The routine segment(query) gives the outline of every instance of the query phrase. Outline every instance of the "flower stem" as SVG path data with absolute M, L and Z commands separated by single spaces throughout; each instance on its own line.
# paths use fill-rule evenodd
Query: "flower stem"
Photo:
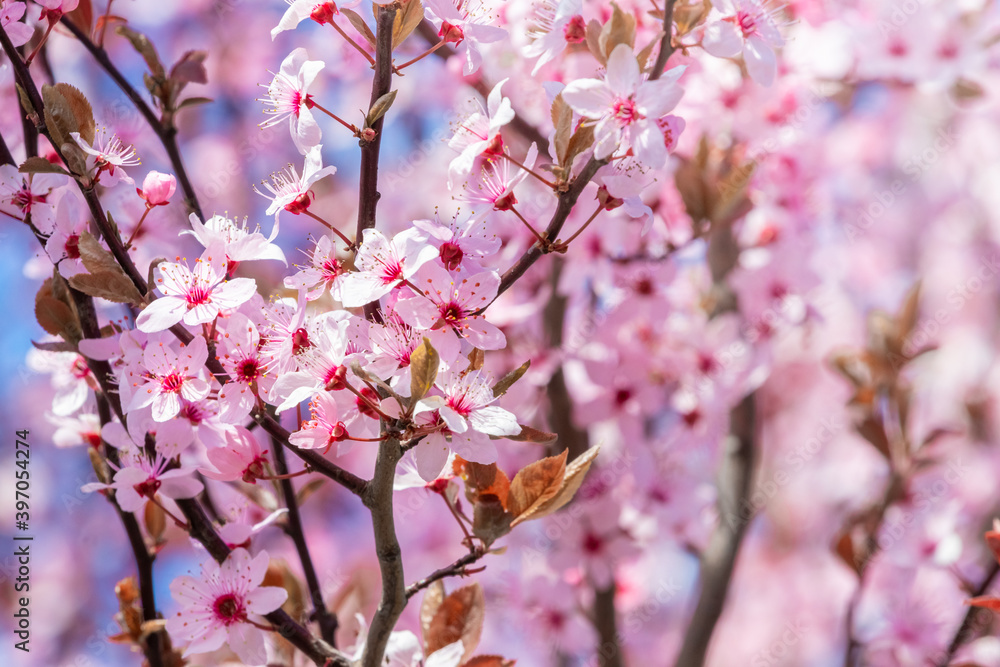
M 311 108 L 315 108 L 326 114 L 348 129 L 352 131 L 356 136 L 359 132 L 358 128 L 354 125 L 342 119 L 338 116 L 317 103 L 310 97 L 307 100 L 307 105 Z
M 147 206 L 136 226 L 130 235 L 125 245 L 125 249 L 128 250 L 132 247 L 132 243 L 136 236 L 139 232 L 144 221 L 146 217 L 153 207 L 147 204 Z
M 349 249 L 354 247 L 356 245 L 341 232 L 327 221 L 308 210 L 302 212 L 308 216 L 318 221 L 332 231 L 342 240 L 347 244 Z
M 267 475 L 257 475 L 255 479 L 266 480 L 280 480 L 289 479 L 311 473 L 313 471 L 308 465 L 303 469 L 294 473 Z
M 531 169 L 527 168 L 525 165 L 511 157 L 509 154 L 504 153 L 502 156 L 515 165 L 519 167 L 538 180 L 551 188 L 556 189 L 557 185 L 537 173 Z
M 605 207 L 600 203 L 597 208 L 587 221 L 568 239 L 564 242 L 560 243 L 560 247 L 566 247 L 584 231 L 589 225 L 599 214 Z
M 441 40 L 421 54 L 410 60 L 394 68 L 397 72 L 407 67 L 432 54 L 448 42 Z
M 532 233 L 544 249 L 545 248 L 550 245 L 549 241 L 540 235 L 530 223 L 512 206 L 508 209 L 513 212 Z
M 374 65 L 375 61 L 370 54 L 369 54 L 353 39 L 335 22 L 331 21 L 330 23 L 341 35 L 344 39 L 366 58 L 370 65 Z

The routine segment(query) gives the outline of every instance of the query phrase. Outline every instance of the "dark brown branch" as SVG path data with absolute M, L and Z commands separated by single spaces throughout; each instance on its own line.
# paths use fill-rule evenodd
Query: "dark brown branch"
M 623 667 L 624 663 L 622 655 L 617 624 L 617 614 L 615 602 L 616 585 L 613 580 L 607 588 L 596 590 L 594 604 L 594 624 L 598 632 L 599 638 L 598 658 L 600 667 Z
M 321 588 L 306 540 L 297 500 L 291 478 L 285 477 L 279 481 L 288 511 L 288 527 L 286 531 L 294 543 L 302 566 L 305 578 L 314 607 L 314 616 L 319 625 L 322 638 L 332 646 L 336 647 L 335 635 L 338 625 L 338 619 L 326 606 Z M 272 446 L 277 474 L 283 476 L 288 475 L 289 471 L 282 443 L 272 435 Z
M 449 565 L 439 569 L 423 579 L 410 585 L 406 588 L 405 595 L 407 600 L 420 591 L 428 587 L 435 582 L 448 577 L 464 575 L 466 567 L 478 561 L 486 554 L 486 550 L 482 548 L 476 548 Z
M 375 466 L 375 473 L 362 498 L 372 515 L 376 552 L 381 572 L 382 590 L 380 602 L 371 624 L 362 660 L 362 667 L 378 667 L 381 663 L 389 637 L 407 602 L 401 551 L 395 531 L 393 512 L 393 485 L 396 466 L 402 455 L 402 449 L 397 439 L 388 439 L 380 443 Z
M 176 141 L 177 130 L 172 122 L 166 123 L 155 115 L 154 111 L 111 61 L 103 48 L 97 45 L 65 15 L 61 22 L 78 40 L 95 59 L 129 99 L 146 121 L 157 136 L 166 151 L 184 195 L 187 208 L 203 220 L 205 220 L 195 191 L 183 163 Z
M 658 55 L 649 75 L 649 80 L 656 80 L 663 74 L 668 60 L 675 50 L 672 43 L 673 35 L 673 11 L 676 0 L 665 0 L 663 23 L 663 27 L 664 35 L 661 40 Z
M 567 191 L 559 195 L 557 207 L 544 233 L 545 237 L 550 241 L 554 242 L 583 191 L 599 169 L 607 164 L 607 160 L 599 160 L 591 158 L 586 164 Z M 503 274 L 497 296 L 503 293 L 513 285 L 546 251 L 535 243 Z M 480 315 L 488 305 L 475 313 Z
M 312 635 L 305 627 L 298 623 L 283 610 L 279 609 L 265 616 L 277 633 L 306 655 L 315 664 L 322 667 L 351 667 L 351 662 L 347 657 L 325 641 Z M 200 503 L 193 499 L 179 499 L 175 501 L 189 523 L 191 536 L 200 542 L 214 559 L 222 564 L 232 551 L 215 530 Z

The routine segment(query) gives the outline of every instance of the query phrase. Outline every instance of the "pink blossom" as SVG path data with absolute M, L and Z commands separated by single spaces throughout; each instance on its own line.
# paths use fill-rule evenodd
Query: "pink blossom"
M 19 20 L 24 15 L 26 6 L 24 2 L 9 0 L 3 0 L 0 3 L 0 25 L 6 33 L 15 47 L 24 45 L 31 37 L 33 32 L 33 27 Z
M 312 250 L 307 253 L 309 260 L 309 265 L 301 268 L 298 272 L 284 279 L 284 284 L 287 289 L 305 290 L 306 299 L 311 301 L 318 299 L 323 296 L 328 288 L 333 293 L 338 282 L 347 272 L 343 262 L 336 257 L 336 245 L 330 235 L 324 235 L 317 240 Z
M 146 201 L 147 207 L 150 207 L 166 205 L 176 189 L 176 179 L 173 175 L 165 174 L 155 171 L 150 171 L 144 179 L 142 189 L 137 188 L 137 192 L 142 199 Z
M 313 200 L 313 195 L 310 189 L 314 183 L 326 176 L 335 174 L 337 170 L 334 166 L 322 167 L 321 151 L 322 146 L 317 144 L 306 151 L 303 172 L 300 177 L 295 167 L 290 166 L 283 172 L 271 175 L 271 183 L 262 184 L 270 192 L 272 201 L 265 214 L 278 216 L 279 212 L 284 210 L 297 215 L 307 211 Z M 259 191 L 255 186 L 254 190 L 263 196 L 268 197 L 268 195 Z
M 438 260 L 448 271 L 462 271 L 477 272 L 482 269 L 476 261 L 494 255 L 500 249 L 501 241 L 495 234 L 490 234 L 487 226 L 483 221 L 470 217 L 463 219 L 456 215 L 449 223 L 443 223 L 439 220 L 415 220 L 413 225 L 427 234 L 427 242 L 438 248 Z
M 420 231 L 412 228 L 395 235 L 390 242 L 380 231 L 373 229 L 364 229 L 362 242 L 355 261 L 358 271 L 343 276 L 334 297 L 339 299 L 345 308 L 360 307 L 383 297 L 403 282 L 411 279 L 418 269 L 437 255 L 436 249 L 425 242 Z
M 608 58 L 605 79 L 583 79 L 570 82 L 562 92 L 563 98 L 572 109 L 586 118 L 596 120 L 594 156 L 600 159 L 607 158 L 624 146 L 631 147 L 637 158 L 644 166 L 655 169 L 663 166 L 667 156 L 666 142 L 656 121 L 674 108 L 682 97 L 683 91 L 677 83 L 686 68 L 682 66 L 669 70 L 660 78 L 654 81 L 644 81 L 636 58 L 630 47 L 620 43 Z
M 337 3 L 330 1 L 306 0 L 285 0 L 289 5 L 276 27 L 271 30 L 271 37 L 273 41 L 281 32 L 294 29 L 305 19 L 311 19 L 322 25 L 333 21 L 333 17 L 340 14 Z M 341 3 L 340 7 L 349 8 L 359 5 L 359 0 L 353 0 L 345 3 Z
M 122 181 L 134 183 L 133 179 L 129 177 L 122 167 L 131 166 L 136 166 L 140 164 L 133 147 L 125 144 L 115 135 L 108 135 L 104 128 L 99 128 L 96 132 L 93 145 L 89 143 L 77 132 L 71 132 L 70 135 L 82 150 L 89 156 L 86 163 L 88 172 L 94 171 L 93 177 L 99 181 L 102 174 L 107 174 L 109 178 L 101 181 L 102 185 L 110 186 Z
M 479 110 L 473 113 L 460 124 L 449 142 L 448 146 L 460 153 L 449 164 L 449 189 L 457 178 L 466 176 L 473 171 L 476 160 L 481 157 L 498 156 L 503 155 L 503 142 L 500 132 L 502 127 L 510 123 L 515 115 L 509 99 L 502 96 L 501 88 L 509 79 L 503 79 L 494 86 L 487 98 L 487 106 L 484 110 L 478 101 Z
M 477 211 L 474 220 L 481 220 L 494 211 L 508 211 L 518 203 L 513 190 L 530 175 L 528 171 L 533 168 L 538 154 L 535 144 L 531 144 L 522 163 L 523 167 L 514 165 L 509 160 L 501 158 L 489 158 L 481 171 L 474 190 L 467 187 L 456 199 L 470 203 Z
M 132 398 L 128 406 L 129 411 L 151 405 L 154 421 L 163 422 L 176 417 L 181 410 L 181 399 L 192 401 L 200 400 L 208 394 L 210 385 L 200 376 L 208 356 L 207 345 L 203 337 L 197 336 L 178 353 L 163 343 L 149 344 L 144 351 L 142 365 L 145 370 L 135 383 Z
M 172 637 L 187 642 L 184 656 L 214 651 L 227 644 L 245 665 L 264 665 L 267 660 L 264 632 L 250 622 L 261 625 L 267 621 L 261 617 L 279 608 L 288 597 L 284 588 L 261 585 L 268 569 L 269 557 L 263 550 L 254 558 L 242 547 L 233 550 L 221 565 L 210 559 L 203 563 L 199 577 L 184 575 L 176 578 L 170 585 L 172 597 L 183 606 L 181 610 L 167 619 L 166 628 Z
M 257 328 L 250 319 L 241 313 L 236 313 L 226 322 L 220 343 L 218 357 L 231 380 L 222 387 L 219 394 L 220 419 L 227 423 L 238 424 L 246 420 L 256 403 L 258 395 L 267 395 L 274 378 L 265 374 L 266 361 L 260 350 L 260 336 Z
M 535 11 L 535 23 L 528 29 L 528 36 L 531 41 L 523 48 L 524 55 L 529 58 L 538 58 L 531 74 L 535 77 L 541 68 L 565 50 L 568 44 L 581 42 L 585 32 L 585 24 L 581 15 L 583 0 L 545 0 L 540 3 Z
M 732 57 L 742 54 L 749 74 L 760 85 L 769 86 L 773 83 L 777 67 L 774 48 L 784 45 L 784 40 L 777 28 L 775 16 L 780 10 L 767 8 L 765 0 L 712 0 L 713 9 L 709 14 L 702 43 L 707 52 L 718 57 Z
M 189 468 L 169 468 L 170 461 L 157 451 L 153 459 L 148 458 L 145 452 L 133 450 L 122 453 L 122 466 L 115 473 L 111 484 L 91 483 L 83 486 L 81 490 L 87 492 L 102 490 L 114 490 L 116 501 L 124 512 L 140 512 L 147 502 L 159 494 L 172 499 L 183 499 L 195 497 L 203 488 L 201 482 L 191 477 L 196 470 Z
M 300 152 L 305 154 L 308 149 L 319 144 L 321 140 L 321 130 L 312 113 L 308 98 L 308 89 L 325 65 L 322 61 L 308 61 L 305 48 L 297 48 L 283 61 L 279 70 L 267 88 L 268 97 L 262 101 L 273 106 L 264 112 L 271 117 L 260 126 L 269 128 L 288 118 L 292 140 Z
M 248 227 L 246 217 L 242 222 L 217 214 L 203 223 L 193 212 L 188 218 L 192 229 L 180 232 L 184 235 L 191 234 L 206 248 L 218 243 L 222 244 L 228 264 L 226 268 L 226 276 L 231 276 L 239 264 L 244 261 L 275 260 L 286 263 L 283 251 L 273 242 L 278 232 L 278 227 L 276 223 L 269 237 L 265 237 L 260 231 L 259 224 L 252 229 Z
M 215 244 L 207 249 L 196 262 L 193 272 L 186 264 L 166 262 L 157 265 L 154 274 L 156 288 L 163 296 L 149 304 L 136 318 L 136 326 L 142 331 L 149 333 L 165 330 L 182 321 L 191 326 L 212 322 L 219 315 L 221 310 L 236 308 L 250 299 L 256 292 L 256 282 L 249 278 L 226 279 L 226 255 L 221 244 Z
M 226 432 L 226 446 L 207 450 L 207 458 L 214 468 L 203 468 L 202 471 L 207 477 L 223 481 L 233 481 L 240 480 L 254 485 L 257 479 L 264 474 L 264 466 L 268 461 L 267 451 L 262 448 L 253 434 L 241 426 L 237 426 Z
M 482 62 L 481 44 L 493 43 L 504 39 L 508 34 L 505 29 L 486 24 L 492 20 L 487 9 L 480 0 L 425 0 L 425 7 L 429 15 L 428 19 L 439 30 L 438 34 L 439 38 L 454 45 L 457 52 L 464 60 L 463 73 L 468 76 L 478 70 Z
M 498 328 L 476 312 L 490 303 L 496 296 L 501 281 L 496 271 L 485 271 L 465 277 L 453 276 L 444 269 L 436 265 L 429 265 L 421 271 L 417 286 L 423 290 L 423 295 L 401 300 L 395 306 L 396 311 L 404 322 L 418 329 L 449 328 L 459 336 L 468 340 L 473 346 L 486 350 L 501 349 L 505 344 L 505 336 Z

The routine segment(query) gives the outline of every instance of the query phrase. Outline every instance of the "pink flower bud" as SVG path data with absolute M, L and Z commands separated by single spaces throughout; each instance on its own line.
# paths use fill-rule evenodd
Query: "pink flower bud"
M 143 182 L 143 186 L 141 190 L 137 188 L 137 192 L 141 198 L 145 200 L 150 208 L 155 206 L 166 205 L 176 189 L 176 180 L 173 175 L 163 174 L 152 170 L 145 178 Z

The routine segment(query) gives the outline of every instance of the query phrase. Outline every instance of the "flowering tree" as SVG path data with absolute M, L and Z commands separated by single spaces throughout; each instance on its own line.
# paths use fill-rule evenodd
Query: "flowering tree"
M 128 571 L 116 572 L 116 641 L 133 649 L 111 659 L 157 667 L 196 664 L 488 667 L 514 664 L 702 664 L 1000 665 L 981 607 L 999 608 L 989 589 L 999 570 L 976 537 L 996 509 L 993 415 L 996 273 L 991 178 L 997 135 L 992 95 L 998 13 L 990 3 L 795 2 L 783 7 L 759 0 L 557 1 L 379 0 L 369 7 L 312 0 L 188 8 L 170 20 L 86 0 L 2 1 L 0 15 L 5 111 L 0 117 L 0 209 L 8 227 L 38 243 L 24 271 L 38 282 L 30 367 L 52 376 L 45 415 L 55 444 L 92 468 L 90 480 L 66 484 L 106 499 L 121 526 L 102 530 L 132 553 Z M 279 139 L 262 151 L 242 118 L 254 104 L 242 68 L 259 58 L 268 74 L 254 122 Z M 224 51 L 176 49 L 171 20 L 215 29 Z M 257 187 L 232 175 L 275 171 Z M 976 268 L 956 286 L 950 276 L 971 261 Z M 226 212 L 230 206 L 256 210 L 252 221 Z M 55 450 L 35 441 L 43 461 Z M 985 540 L 996 554 L 997 528 Z

